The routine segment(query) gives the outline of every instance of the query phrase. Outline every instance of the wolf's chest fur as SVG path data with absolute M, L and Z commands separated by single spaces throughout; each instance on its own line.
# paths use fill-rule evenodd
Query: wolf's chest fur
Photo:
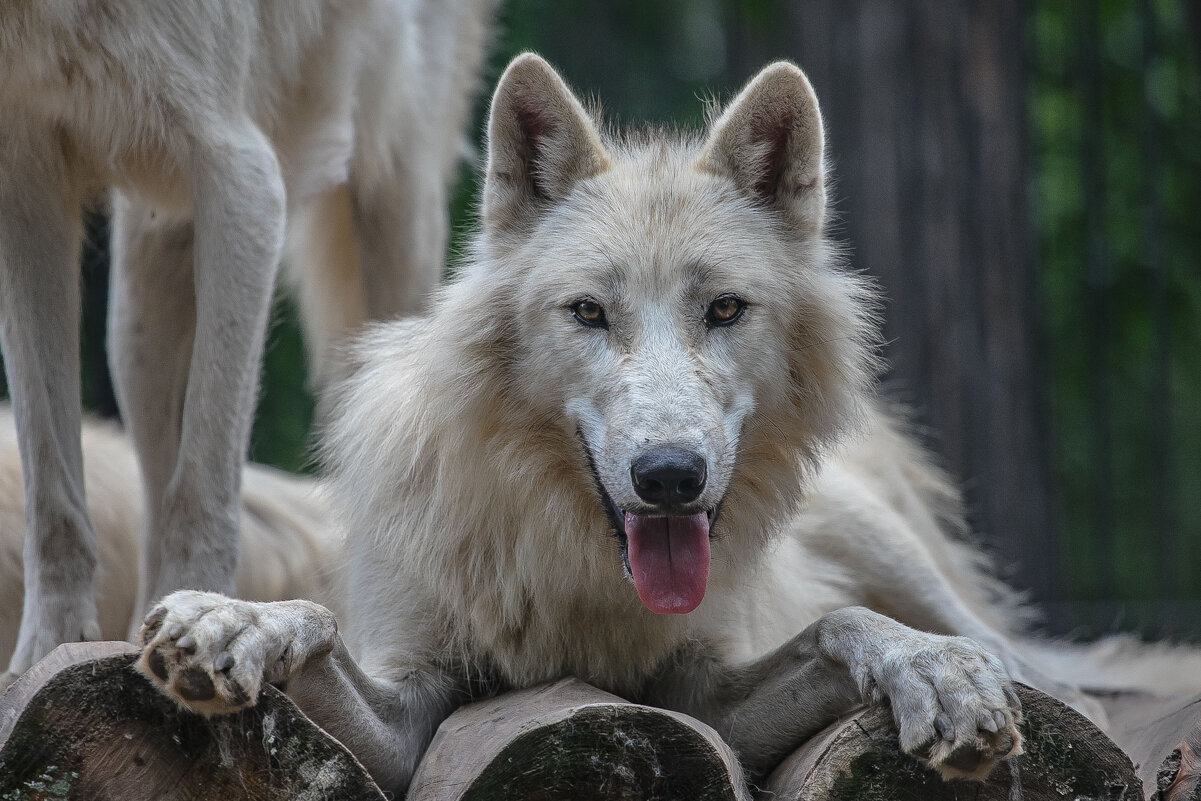
M 678 646 L 690 624 L 681 616 L 656 615 L 643 608 L 631 583 L 622 575 L 617 544 L 598 532 L 581 533 L 573 548 L 560 538 L 535 544 L 526 538 L 534 532 L 523 531 L 505 546 L 448 564 L 442 577 L 454 576 L 454 580 L 442 585 L 441 601 L 449 630 L 456 633 L 453 650 L 493 675 L 504 685 L 523 686 L 572 675 L 619 694 L 635 694 L 656 665 Z

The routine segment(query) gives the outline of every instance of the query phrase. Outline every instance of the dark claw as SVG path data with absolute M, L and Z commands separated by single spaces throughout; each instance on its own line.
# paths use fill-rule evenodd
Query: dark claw
M 235 659 L 228 651 L 221 651 L 214 660 L 214 667 L 219 672 L 227 672 L 235 665 Z
M 215 697 L 216 693 L 215 687 L 210 677 L 202 671 L 194 668 L 183 672 L 176 681 L 176 689 L 180 696 L 189 701 L 198 701 L 209 700 Z
M 168 637 L 173 640 L 178 640 L 184 633 L 185 629 L 182 623 L 175 623 L 168 630 Z
M 945 713 L 939 713 L 934 720 L 934 726 L 940 736 L 944 739 L 953 741 L 955 734 L 954 726 L 949 716 Z
M 1008 702 L 1013 709 L 1020 710 L 1021 708 L 1021 702 L 1014 689 L 1010 686 L 1005 686 L 1004 691 L 1005 695 Z
M 144 620 L 140 637 L 141 641 L 143 645 L 148 644 L 158 633 L 161 627 L 163 621 L 167 613 L 167 609 L 163 606 L 159 606 L 149 612 Z
M 165 660 L 161 652 L 156 648 L 147 656 L 147 662 L 150 669 L 153 674 L 162 681 L 166 681 L 168 677 L 168 673 Z
M 186 654 L 191 655 L 195 653 L 196 647 L 196 641 L 189 635 L 185 635 L 177 640 L 176 644 L 180 651 Z

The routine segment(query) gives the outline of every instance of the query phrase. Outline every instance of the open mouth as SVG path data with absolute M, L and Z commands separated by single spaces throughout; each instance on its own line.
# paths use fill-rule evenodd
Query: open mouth
M 641 601 L 650 611 L 660 614 L 683 614 L 691 611 L 699 605 L 705 593 L 709 569 L 711 528 L 720 507 L 689 513 L 674 514 L 652 511 L 632 511 L 621 508 L 613 500 L 600 478 L 591 452 L 581 433 L 585 454 L 604 509 L 621 547 L 624 570 L 633 581 Z

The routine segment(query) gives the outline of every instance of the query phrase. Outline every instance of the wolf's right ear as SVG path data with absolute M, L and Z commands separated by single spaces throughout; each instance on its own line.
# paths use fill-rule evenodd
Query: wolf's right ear
M 584 109 L 561 78 L 545 60 L 532 53 L 523 53 L 511 62 L 500 79 L 492 101 L 488 125 L 488 160 L 483 203 L 485 225 L 506 230 L 526 224 L 549 203 L 563 199 L 577 182 L 605 170 L 610 161 L 595 128 Z
M 826 203 L 823 125 L 815 92 L 803 72 L 793 64 L 781 61 L 768 66 L 755 76 L 715 121 L 700 156 L 700 167 L 709 172 L 729 177 L 746 195 L 783 211 L 798 228 L 809 234 L 819 234 L 823 226 Z

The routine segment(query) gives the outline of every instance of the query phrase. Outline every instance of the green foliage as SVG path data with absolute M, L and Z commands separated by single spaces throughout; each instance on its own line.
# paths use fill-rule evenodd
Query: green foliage
M 314 466 L 309 453 L 310 436 L 313 420 L 314 400 L 308 389 L 304 348 L 295 305 L 284 293 L 280 293 L 276 302 L 265 349 L 261 388 L 249 453 L 251 460 L 272 465 L 294 472 L 306 472 Z

